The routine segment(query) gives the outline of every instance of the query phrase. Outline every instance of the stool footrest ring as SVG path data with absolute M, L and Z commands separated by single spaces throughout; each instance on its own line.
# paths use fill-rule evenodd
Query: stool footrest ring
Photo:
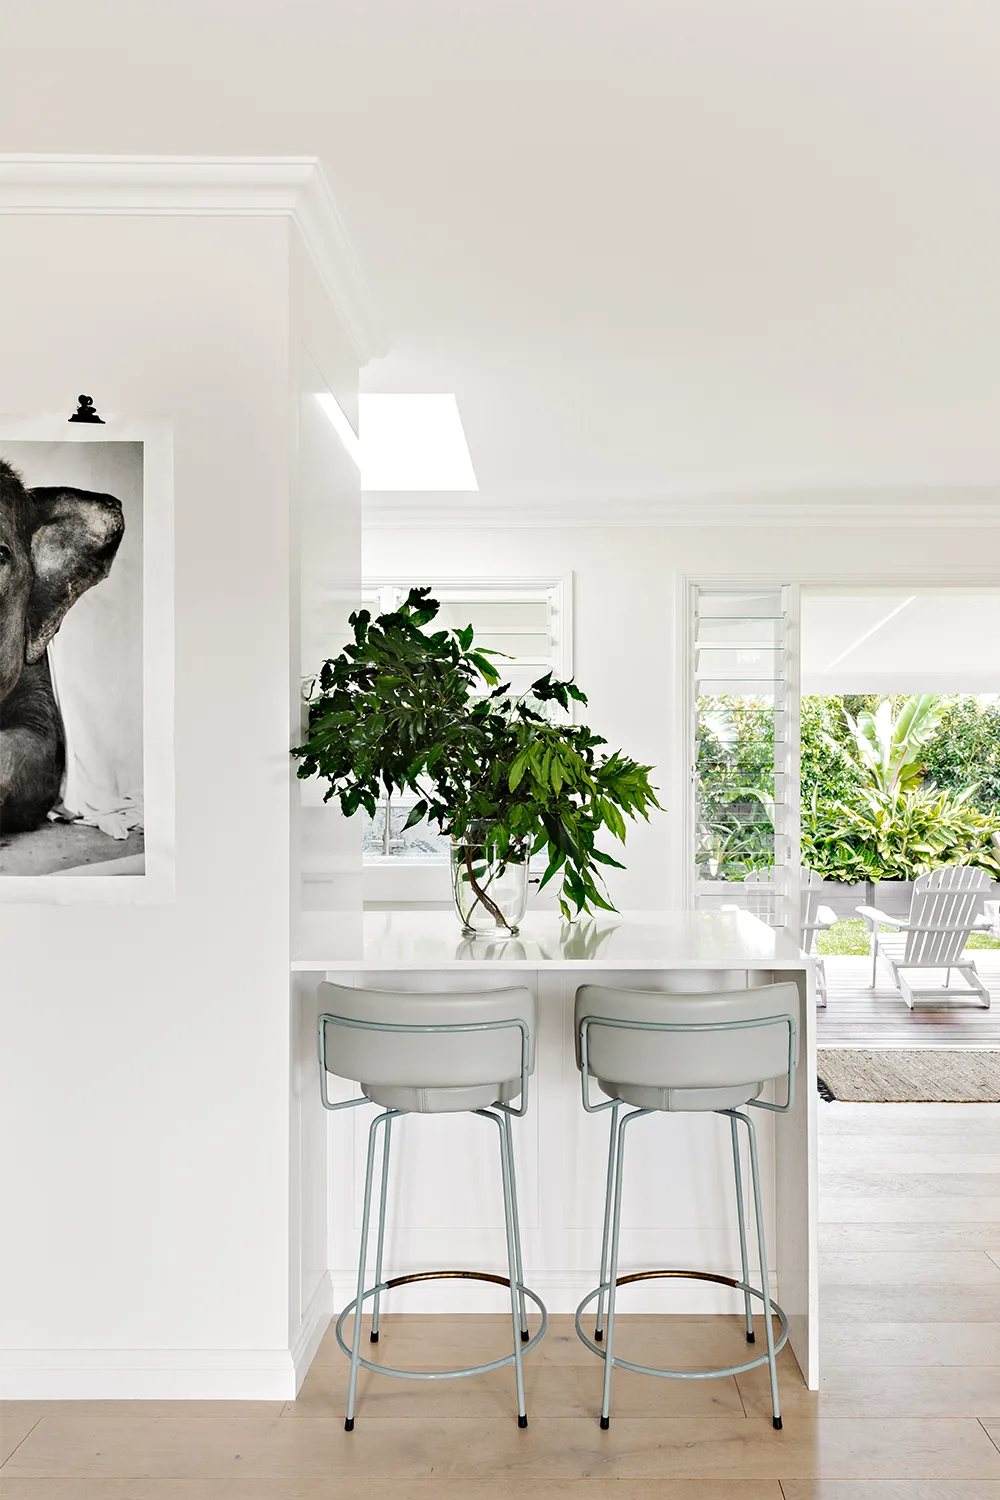
M 359 1358 L 359 1366 L 379 1374 L 397 1378 L 425 1380 L 460 1378 L 481 1374 L 513 1364 L 516 1356 L 513 1351 L 505 1356 L 481 1365 L 448 1370 L 416 1371 L 394 1367 Z M 458 1279 L 481 1281 L 509 1288 L 510 1279 L 497 1274 L 464 1270 L 442 1270 L 406 1274 L 380 1283 L 366 1290 L 360 1300 L 364 1302 L 375 1295 L 401 1286 L 427 1281 Z M 518 1283 L 516 1289 L 532 1302 L 541 1316 L 541 1325 L 535 1334 L 522 1346 L 521 1353 L 526 1355 L 541 1340 L 547 1328 L 547 1311 L 540 1297 L 527 1286 Z M 335 1336 L 340 1349 L 350 1358 L 352 1353 L 343 1336 L 343 1324 L 355 1309 L 359 1299 L 355 1297 L 342 1311 L 336 1323 Z
M 618 1277 L 615 1284 L 619 1287 L 642 1281 L 661 1279 L 689 1279 L 713 1282 L 751 1295 L 763 1304 L 765 1300 L 764 1292 L 748 1283 L 724 1275 L 695 1270 L 661 1269 L 633 1273 Z M 611 1362 L 612 1366 L 625 1368 L 638 1373 L 661 1377 L 683 1379 L 708 1379 L 740 1374 L 768 1363 L 767 1353 L 749 1361 L 728 1367 L 694 1371 L 652 1367 L 627 1360 L 614 1355 Z M 578 1338 L 602 1360 L 607 1360 L 607 1351 L 582 1331 L 581 1321 L 584 1310 L 600 1295 L 610 1290 L 610 1281 L 597 1287 L 580 1302 L 575 1315 L 575 1326 Z M 787 1342 L 788 1330 L 786 1315 L 777 1303 L 771 1300 L 770 1309 L 780 1322 L 780 1336 L 775 1343 L 775 1353 L 779 1352 Z

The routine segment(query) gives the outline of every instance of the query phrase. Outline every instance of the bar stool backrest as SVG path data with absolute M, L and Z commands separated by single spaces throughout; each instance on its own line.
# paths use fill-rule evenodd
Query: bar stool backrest
M 586 1028 L 588 1072 L 603 1080 L 662 1089 L 724 1089 L 786 1077 L 798 1058 L 799 991 L 795 983 L 785 982 L 743 990 L 684 994 L 585 985 L 577 992 L 575 1019 L 578 1065 L 582 1065 L 582 1033 Z
M 525 986 L 479 992 L 393 992 L 342 986 L 324 981 L 319 987 L 320 1008 L 330 1016 L 358 1024 L 344 1025 L 328 1019 L 324 1026 L 326 1068 L 337 1076 L 363 1084 L 422 1089 L 488 1086 L 521 1077 L 523 1042 L 527 1033 L 528 1072 L 533 1072 L 536 1002 L 533 992 Z M 396 1028 L 430 1028 L 416 1031 Z

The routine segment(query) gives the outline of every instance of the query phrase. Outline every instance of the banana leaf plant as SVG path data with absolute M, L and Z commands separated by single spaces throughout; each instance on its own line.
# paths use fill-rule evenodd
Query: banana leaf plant
M 894 721 L 890 699 L 883 700 L 874 713 L 864 708 L 855 719 L 845 711 L 856 745 L 861 766 L 877 789 L 886 794 L 913 791 L 921 785 L 924 775 L 923 752 L 938 731 L 944 710 L 942 699 L 933 693 L 909 696 Z
M 366 609 L 349 616 L 354 638 L 339 655 L 324 662 L 309 693 L 307 738 L 291 752 L 299 760 L 298 777 L 318 776 L 327 782 L 325 800 L 337 797 L 346 816 L 365 808 L 373 817 L 381 795 L 417 794 L 406 827 L 427 818 L 464 847 L 467 874 L 478 899 L 505 925 L 503 917 L 478 881 L 476 860 L 501 867 L 544 852 L 548 857 L 541 887 L 562 872 L 560 908 L 567 921 L 596 908 L 612 911 L 601 869 L 624 866 L 597 843 L 603 833 L 624 844 L 629 820 L 660 807 L 646 767 L 619 751 L 605 752 L 606 741 L 585 726 L 557 720 L 550 711 L 588 702 L 576 683 L 544 674 L 523 696 L 512 695 L 496 666 L 497 654 L 475 647 L 473 628 L 428 630 L 441 608 L 428 588 L 413 588 L 399 609 L 373 618 Z

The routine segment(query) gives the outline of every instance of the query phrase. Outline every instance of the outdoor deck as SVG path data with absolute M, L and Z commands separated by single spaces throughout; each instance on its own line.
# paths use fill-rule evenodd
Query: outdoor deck
M 880 963 L 876 990 L 870 988 L 870 958 L 862 957 L 830 956 L 825 961 L 829 996 L 827 1008 L 818 1010 L 818 1046 L 857 1045 L 955 1047 L 1000 1047 L 1000 950 L 979 950 L 969 956 L 975 959 L 978 971 L 991 992 L 993 1003 L 991 1009 L 958 1009 L 951 1011 L 910 1011 L 898 993 L 890 986 L 887 967 Z

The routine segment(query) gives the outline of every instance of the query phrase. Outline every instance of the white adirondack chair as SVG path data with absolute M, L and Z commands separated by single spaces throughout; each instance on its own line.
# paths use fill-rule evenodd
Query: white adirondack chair
M 817 934 L 832 927 L 838 919 L 835 913 L 829 906 L 820 904 L 822 877 L 815 872 L 802 870 L 800 874 L 801 919 L 799 929 L 799 945 L 806 954 L 813 954 Z M 773 891 L 761 888 L 773 884 L 774 874 L 772 868 L 750 873 L 744 878 L 745 894 L 744 907 L 770 924 L 773 920 L 775 902 Z M 817 1006 L 823 1008 L 827 1005 L 827 981 L 824 961 L 821 957 L 816 965 Z
M 876 983 L 878 958 L 882 957 L 890 967 L 893 981 L 909 1008 L 969 1005 L 989 1009 L 991 996 L 971 959 L 961 957 L 971 932 L 983 929 L 989 921 L 983 914 L 983 900 L 992 882 L 985 871 L 957 865 L 937 869 L 915 880 L 908 919 L 893 917 L 872 906 L 857 906 L 871 935 L 872 989 Z M 945 971 L 945 983 L 920 982 L 920 974 Z M 951 972 L 954 968 L 966 983 L 960 989 L 950 989 Z

